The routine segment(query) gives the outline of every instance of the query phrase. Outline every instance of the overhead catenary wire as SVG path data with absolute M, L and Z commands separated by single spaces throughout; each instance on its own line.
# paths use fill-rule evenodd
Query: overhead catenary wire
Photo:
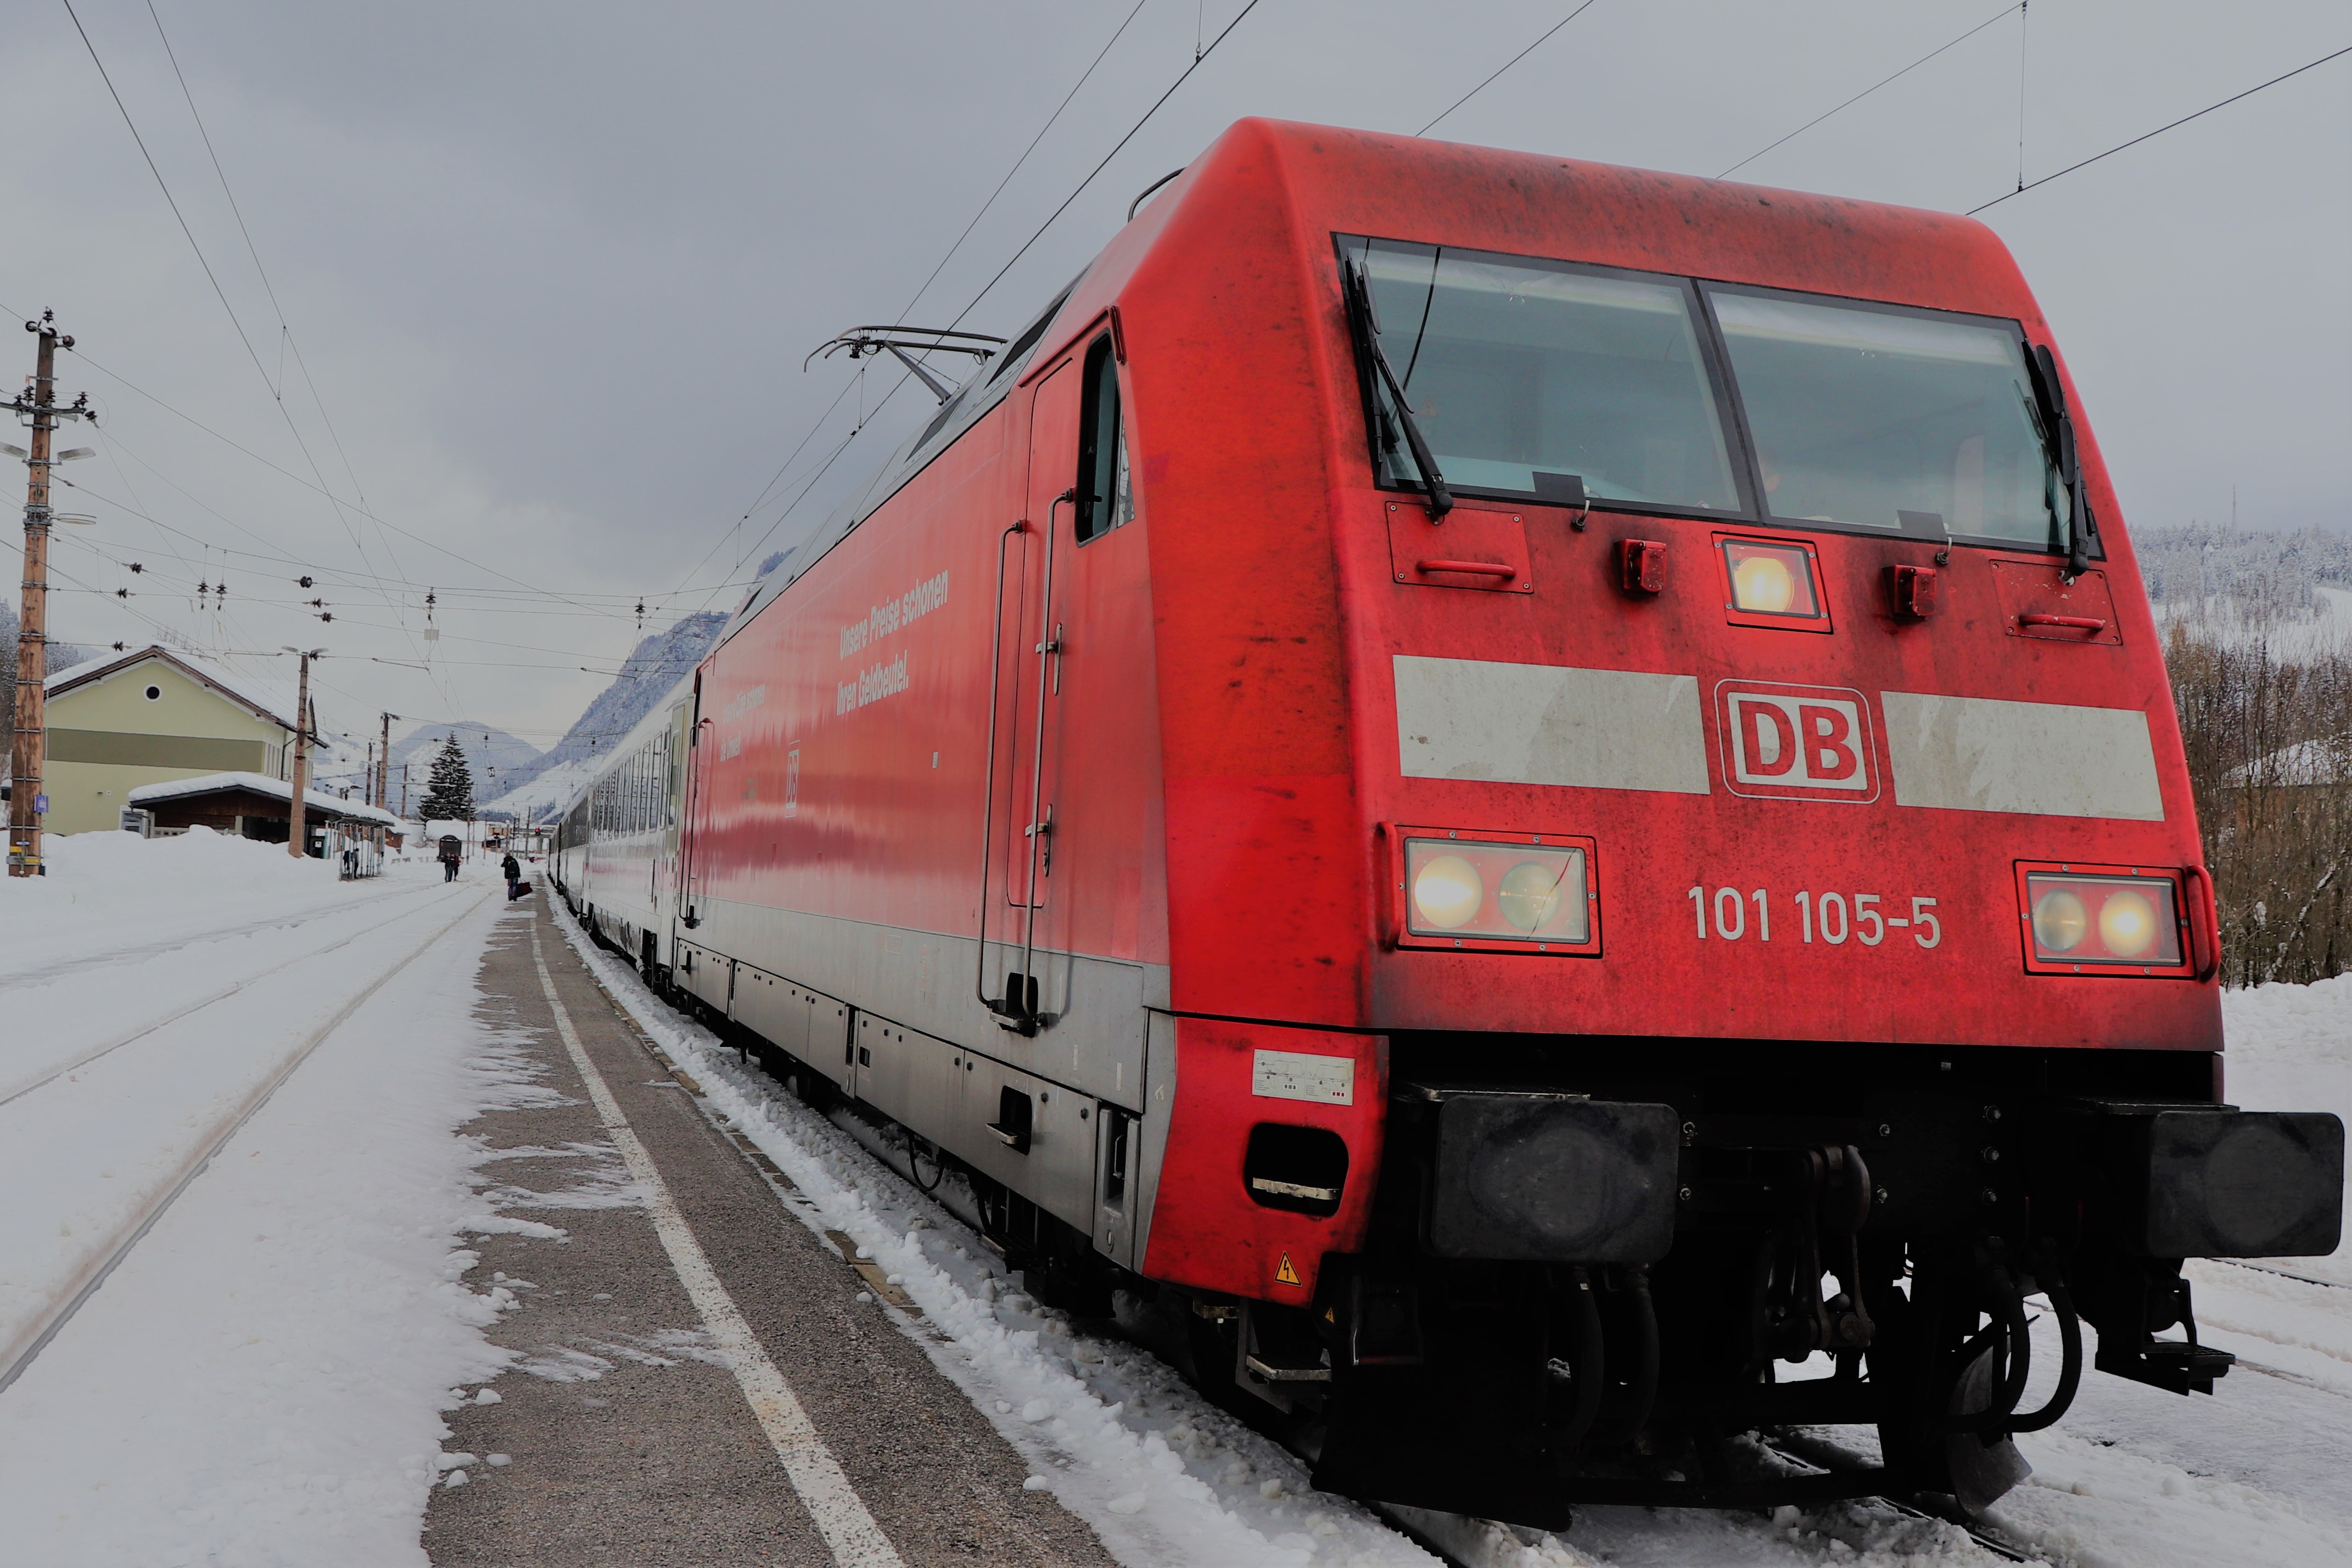
M 1553 36 L 1590 8 L 1595 0 L 1582 0 L 1581 4 L 1513 56 L 1496 70 L 1415 132 L 1415 136 L 1424 136 L 1440 122 L 1453 114 Z
M 1149 0 L 1139 0 L 1131 9 L 1019 156 L 971 221 L 952 243 L 899 315 L 903 320 L 922 297 L 1040 142 Z M 1258 0 L 1250 0 L 1240 15 L 1204 48 L 1196 45 L 1193 58 L 1186 69 L 1144 116 L 1064 201 L 979 293 L 956 316 L 950 328 L 961 324 L 1035 241 L 1060 216 L 1150 118 L 1184 80 L 1256 5 Z M 742 559 L 752 559 L 786 520 L 850 443 L 894 397 L 908 378 L 903 374 L 887 391 L 871 412 L 863 411 L 849 437 L 826 457 L 824 462 L 750 551 L 743 552 Z M 730 531 L 748 521 L 801 451 L 814 438 L 851 388 L 847 384 L 808 430 L 752 504 L 730 528 Z M 693 569 L 698 572 L 726 540 L 723 533 Z M 706 607 L 719 591 L 715 589 L 703 601 Z M 692 579 L 691 571 L 682 583 Z
M 73 0 L 60 0 L 117 108 L 205 275 L 257 372 L 275 393 L 275 385 L 251 342 L 161 172 L 73 6 Z
M 965 227 L 953 241 L 899 315 L 902 321 L 908 315 L 1023 166 L 1150 0 L 1139 0 L 1133 6 L 1049 116 Z M 1200 17 L 1196 9 L 1196 32 L 1195 64 L 1202 56 L 1199 39 Z
M 2011 15 L 2025 13 L 2026 6 L 2022 0 L 2019 4 L 2009 5 L 1822 114 L 1723 170 L 1715 178 L 1723 179 L 1816 127 Z M 2021 98 L 2021 157 L 2022 142 L 2022 110 Z
M 334 495 L 323 483 L 308 479 L 211 426 L 90 357 L 78 345 L 73 353 L 82 363 L 215 439 L 283 477 L 362 514 L 384 527 L 488 576 L 509 584 L 520 583 L 515 574 L 478 562 L 440 542 L 385 520 L 366 509 Z M 608 611 L 583 602 L 583 595 L 553 589 L 522 590 L 601 614 L 627 619 L 627 611 L 616 608 Z M 0 314 L 17 315 L 16 311 L 0 307 Z M 403 580 L 403 585 L 413 589 L 415 583 Z M 369 567 L 368 575 L 381 577 Z M 634 595 L 614 595 L 618 599 Z
M 55 477 L 52 483 L 75 489 L 102 503 L 200 545 L 204 549 L 319 576 L 320 581 L 360 591 L 380 588 L 388 580 L 371 574 L 317 566 L 293 555 L 245 550 L 216 544 L 156 517 L 141 507 L 123 502 L 81 481 Z M 604 620 L 627 617 L 626 604 L 633 598 L 667 606 L 681 595 L 671 594 L 617 594 L 594 595 L 616 600 L 612 606 L 586 605 L 572 610 L 528 609 L 500 605 L 472 612 L 583 617 Z M 549 597 L 543 592 L 523 588 L 461 587 L 438 589 L 445 611 L 465 613 L 467 606 L 446 603 L 453 596 L 492 597 L 509 595 L 524 597 Z M 267 544 L 271 542 L 192 496 L 159 470 L 138 459 L 161 479 L 224 522 Z M 110 447 L 123 447 L 118 436 L 109 436 Z M 720 588 L 742 585 L 739 581 L 721 584 Z M 563 596 L 558 602 L 576 605 L 576 600 Z
M 74 9 L 72 0 L 61 0 L 99 74 L 173 214 L 214 290 L 257 372 L 270 393 L 272 403 L 318 482 L 316 488 L 326 496 L 340 526 L 343 528 L 363 565 L 373 570 L 361 532 L 346 514 L 343 503 L 330 489 L 314 455 L 285 405 L 280 385 L 262 363 L 233 304 L 228 299 L 210 261 L 187 222 L 175 195 L 147 147 L 145 141 L 89 36 Z M 168 37 L 162 33 L 160 19 L 150 8 L 169 56 L 170 51 Z M 447 699 L 456 706 L 455 692 L 447 692 Z M 188 100 L 193 111 L 194 102 L 191 94 Z M 177 72 L 176 60 L 173 57 L 173 69 Z M 200 134 L 203 129 L 198 116 Z M 181 82 L 185 90 L 184 78 Z
M 1220 31 L 1114 145 L 956 316 L 950 327 L 959 326 L 1104 170 L 1234 30 L 1255 11 L 1260 0 L 1248 0 L 1239 14 Z
M 1975 216 L 2016 196 L 2048 184 L 2142 142 L 2352 53 L 2352 46 L 2347 46 L 2172 121 L 2012 190 L 1969 210 L 1968 216 Z
M 1241 11 L 1203 48 L 1198 48 L 1190 64 L 1014 252 L 950 322 L 950 330 L 960 325 L 993 289 L 1182 86 L 1183 84 L 1258 5 L 1260 0 L 1248 0 Z M 835 450 L 753 548 L 745 556 L 754 555 L 845 448 L 912 376 L 902 375 Z
M 154 0 L 146 0 L 147 9 L 203 143 L 278 325 L 281 344 L 291 353 L 314 406 L 342 466 L 363 517 L 368 516 L 364 489 L 305 359 L 274 289 L 235 194 L 157 10 Z M 381 521 L 376 520 L 378 542 L 395 578 L 413 592 L 414 584 L 404 582 L 397 555 Z M 350 530 L 363 565 L 373 571 L 361 529 Z M 419 652 L 414 632 L 404 624 L 400 628 L 414 651 Z M 283 363 L 274 393 L 283 411 Z M 319 467 L 296 431 L 298 442 L 316 473 Z M 453 706 L 457 706 L 454 691 L 448 694 Z M 290 414 L 286 419 L 292 429 Z M 323 486 L 325 476 L 318 475 Z

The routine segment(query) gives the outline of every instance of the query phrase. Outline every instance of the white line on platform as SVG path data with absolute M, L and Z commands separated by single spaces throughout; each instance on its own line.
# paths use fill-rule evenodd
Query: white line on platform
M 543 955 L 539 919 L 533 914 L 532 956 L 560 1037 L 588 1089 L 600 1119 L 620 1150 L 633 1179 L 646 1194 L 646 1208 L 676 1272 L 730 1368 L 792 1482 L 841 1568 L 903 1568 L 902 1560 L 878 1527 L 782 1376 L 721 1284 L 648 1154 L 586 1052 L 558 994 Z

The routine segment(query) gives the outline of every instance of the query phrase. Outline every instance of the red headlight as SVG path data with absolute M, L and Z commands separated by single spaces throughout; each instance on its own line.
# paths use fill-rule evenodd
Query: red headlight
M 2176 879 L 2168 875 L 2135 872 L 2091 874 L 2067 866 L 2053 871 L 2030 871 L 2023 877 L 2024 919 L 2031 967 L 2045 971 L 2079 971 L 2088 967 L 2175 971 L 2184 968 L 2181 904 Z

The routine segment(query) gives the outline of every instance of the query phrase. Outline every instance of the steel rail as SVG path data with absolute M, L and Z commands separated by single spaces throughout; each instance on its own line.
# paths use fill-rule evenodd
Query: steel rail
M 2043 1562 L 2046 1555 L 1990 1532 L 1962 1514 L 1957 1506 L 1948 1510 L 1924 1505 L 1921 1494 L 1871 1493 L 1894 1511 L 1911 1519 L 1940 1521 L 1959 1527 L 1980 1547 L 2007 1561 L 2018 1563 Z M 1829 1442 L 1783 1429 L 1757 1435 L 1765 1448 L 1780 1458 L 1831 1474 L 1860 1474 L 1874 1468 Z
M 488 897 L 487 889 L 299 1041 L 271 1073 L 202 1140 L 172 1178 L 119 1233 L 116 1240 L 98 1255 L 89 1257 L 47 1314 L 26 1326 L 0 1353 L 0 1394 L 11 1387 L 194 1182 L 312 1053 L 379 990 L 453 931 Z
M 2331 1281 L 2265 1265 L 2231 1258 L 2207 1258 L 2200 1261 L 2219 1263 L 2248 1271 L 2258 1272 L 2317 1287 L 2339 1289 L 2352 1288 L 2343 1281 Z

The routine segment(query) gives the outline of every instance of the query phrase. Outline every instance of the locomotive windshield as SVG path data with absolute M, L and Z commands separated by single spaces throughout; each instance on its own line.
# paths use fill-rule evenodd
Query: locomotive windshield
M 1742 507 L 1727 441 L 1694 324 L 1688 287 L 1678 280 L 1633 278 L 1538 262 L 1375 240 L 1365 258 L 1382 344 L 1446 483 L 1465 490 L 1534 494 L 1538 472 L 1580 475 L 1589 494 L 1605 500 L 1726 511 Z M 1382 452 L 1388 483 L 1420 483 L 1410 455 Z
M 2020 341 L 2013 331 L 1969 320 L 1710 289 L 1710 297 L 1754 441 L 1766 508 L 1775 519 L 1901 529 L 1905 512 L 1935 515 L 1952 534 L 1994 538 L 2062 549 L 2068 498 L 2047 452 Z
M 1562 493 L 1573 475 L 1593 501 L 1759 517 L 1781 522 L 1982 539 L 2063 550 L 2071 509 L 2020 336 L 2011 325 L 1948 313 L 1835 301 L 1432 246 L 1342 237 L 1343 252 L 1364 268 L 1382 348 L 1444 483 L 1465 493 L 1547 500 Z M 1395 488 L 1423 488 L 1407 443 L 1373 440 L 1379 482 Z M 1375 421 L 1397 420 L 1387 388 L 1367 374 Z

